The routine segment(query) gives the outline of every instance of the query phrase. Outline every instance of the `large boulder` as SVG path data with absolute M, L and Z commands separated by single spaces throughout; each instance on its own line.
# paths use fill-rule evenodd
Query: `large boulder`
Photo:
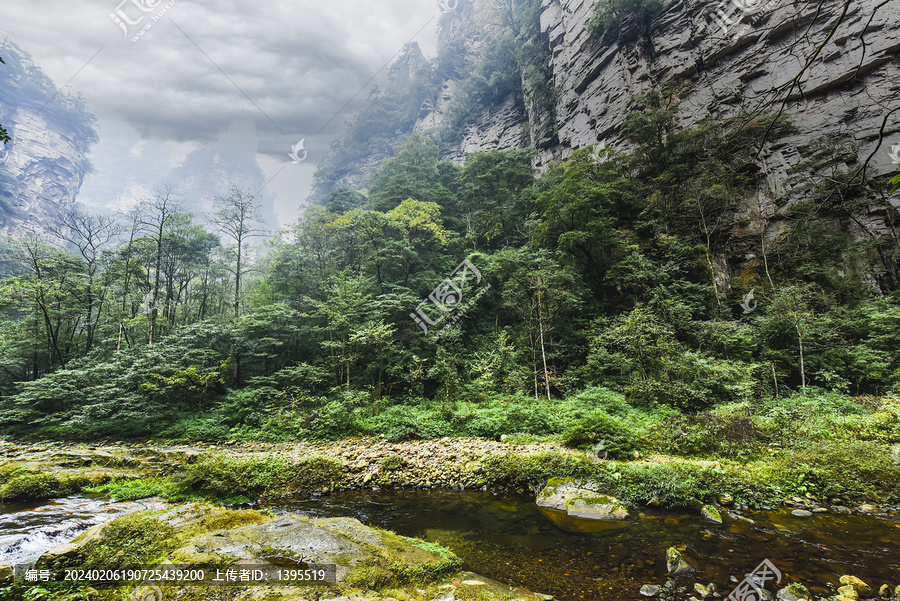
M 600 493 L 590 485 L 570 478 L 552 478 L 538 496 L 536 503 L 539 507 L 563 511 L 572 517 L 596 520 L 623 520 L 629 517 L 627 509 L 619 500 L 609 495 Z

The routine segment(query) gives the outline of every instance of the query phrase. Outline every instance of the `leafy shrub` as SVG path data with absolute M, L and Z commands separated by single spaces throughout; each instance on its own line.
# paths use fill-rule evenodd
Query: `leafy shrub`
M 647 436 L 645 443 L 648 448 L 659 452 L 687 456 L 701 455 L 738 456 L 759 451 L 759 433 L 748 412 L 722 417 L 716 411 L 691 414 L 678 415 L 656 425 Z
M 296 463 L 286 467 L 288 474 L 286 484 L 290 486 L 292 490 L 316 490 L 331 487 L 341 482 L 345 469 L 342 463 L 333 458 L 320 456 L 306 457 Z
M 506 453 L 489 457 L 482 465 L 482 473 L 485 483 L 493 486 L 517 489 L 530 489 L 552 477 L 586 477 L 594 472 L 594 464 L 582 455 L 563 454 L 558 452 L 544 452 L 528 455 L 523 455 L 516 453 Z
M 289 471 L 289 465 L 284 460 L 274 457 L 268 457 L 261 459 L 238 459 L 220 455 L 212 455 L 186 466 L 186 476 L 182 485 L 219 498 L 225 498 L 243 495 L 256 497 L 277 487 L 284 481 Z
M 605 441 L 605 448 L 612 458 L 630 455 L 639 445 L 639 437 L 633 429 L 601 410 L 597 410 L 574 423 L 562 434 L 565 445 L 575 447 L 594 444 L 602 440 Z

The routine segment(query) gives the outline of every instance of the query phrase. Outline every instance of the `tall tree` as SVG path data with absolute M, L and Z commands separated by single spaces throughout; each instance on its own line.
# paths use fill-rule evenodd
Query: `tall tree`
M 52 229 L 55 234 L 75 247 L 83 260 L 87 279 L 83 291 L 83 302 L 86 312 L 84 325 L 86 337 L 84 354 L 90 353 L 93 347 L 95 335 L 106 298 L 106 290 L 98 285 L 97 279 L 101 265 L 101 255 L 103 248 L 113 242 L 120 230 L 113 220 L 107 217 L 77 212 L 61 219 L 60 225 Z
M 248 270 L 246 258 L 249 251 L 249 245 L 252 238 L 260 236 L 262 232 L 257 226 L 257 218 L 259 207 L 257 196 L 232 184 L 230 191 L 227 195 L 216 198 L 217 209 L 215 215 L 215 222 L 222 233 L 235 244 L 230 250 L 234 263 L 232 271 L 234 278 L 234 295 L 233 306 L 235 319 L 240 318 L 241 291 L 242 277 Z
M 178 211 L 178 205 L 174 197 L 174 188 L 170 185 L 166 185 L 156 192 L 155 196 L 148 204 L 147 212 L 142 216 L 140 223 L 148 232 L 155 247 L 155 251 L 153 261 L 151 294 L 149 307 L 150 313 L 149 344 L 153 344 L 158 338 L 157 322 L 159 314 L 159 294 L 161 282 L 164 247 L 167 232 L 170 222 Z

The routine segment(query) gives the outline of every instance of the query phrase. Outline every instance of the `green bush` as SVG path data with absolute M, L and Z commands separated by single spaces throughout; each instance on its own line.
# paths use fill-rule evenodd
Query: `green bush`
M 71 481 L 52 473 L 36 473 L 29 471 L 15 474 L 0 488 L 0 500 L 40 500 L 64 496 L 76 491 L 78 487 Z
M 331 488 L 341 483 L 345 472 L 345 466 L 339 461 L 330 457 L 315 456 L 303 458 L 295 464 L 288 465 L 285 469 L 288 475 L 285 484 L 293 491 L 304 491 L 319 490 L 325 488 Z
M 630 456 L 639 445 L 639 438 L 637 434 L 632 428 L 601 410 L 597 410 L 574 423 L 563 434 L 563 441 L 567 446 L 576 447 L 595 444 L 600 441 L 605 441 L 605 449 L 612 458 Z
M 280 487 L 287 478 L 290 471 L 290 465 L 282 459 L 274 457 L 268 457 L 261 459 L 241 459 L 218 455 L 212 455 L 202 459 L 196 463 L 187 465 L 185 479 L 182 483 L 184 487 L 199 491 L 217 498 L 229 498 L 239 496 L 255 497 Z

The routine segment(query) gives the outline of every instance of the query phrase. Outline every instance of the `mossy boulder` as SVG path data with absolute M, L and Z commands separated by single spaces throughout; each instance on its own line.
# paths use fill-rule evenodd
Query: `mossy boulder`
M 840 576 L 840 585 L 849 586 L 853 588 L 859 597 L 866 598 L 870 598 L 874 596 L 874 591 L 871 586 L 855 576 L 847 575 Z
M 777 591 L 776 598 L 779 601 L 812 601 L 813 597 L 806 587 L 799 583 L 793 583 Z
M 336 564 L 338 582 L 359 581 L 382 585 L 392 580 L 399 582 L 423 581 L 443 575 L 458 568 L 458 558 L 437 546 L 408 539 L 389 532 L 368 527 L 357 520 L 349 518 L 310 519 L 299 517 L 285 517 L 259 524 L 203 535 L 173 552 L 170 559 L 176 564 L 196 567 L 226 564 L 237 559 L 266 559 L 276 557 L 286 557 L 312 564 Z
M 713 505 L 704 505 L 701 509 L 701 514 L 704 518 L 722 525 L 723 519 L 718 509 Z
M 622 520 L 629 517 L 627 509 L 619 500 L 609 495 L 603 494 L 595 490 L 592 486 L 570 478 L 552 478 L 539 494 L 536 502 L 539 507 L 553 510 L 564 511 L 571 517 L 596 520 Z

